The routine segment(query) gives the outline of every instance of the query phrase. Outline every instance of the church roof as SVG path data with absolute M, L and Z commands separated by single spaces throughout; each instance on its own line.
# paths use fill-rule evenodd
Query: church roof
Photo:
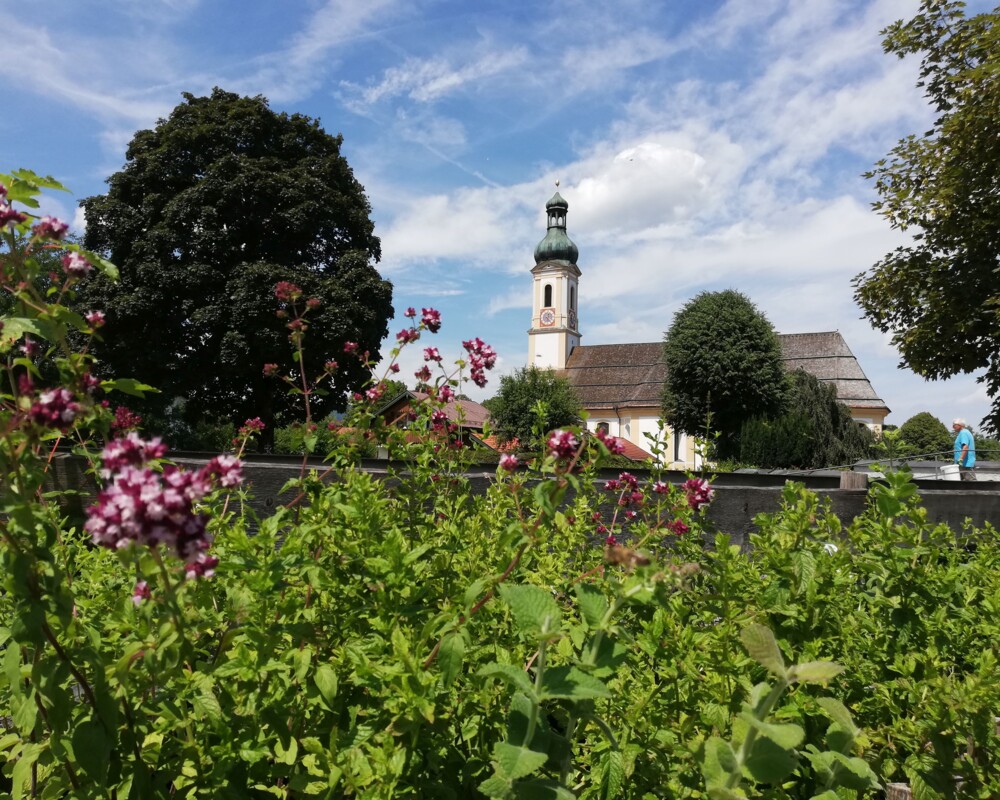
M 666 373 L 662 342 L 628 344 L 577 346 L 571 353 L 561 374 L 569 380 L 585 409 L 643 408 L 660 408 Z M 883 400 L 878 396 L 840 333 L 835 331 L 822 333 L 778 334 L 783 363 L 788 370 L 801 369 L 836 387 L 838 400 L 849 407 L 859 408 L 888 409 Z

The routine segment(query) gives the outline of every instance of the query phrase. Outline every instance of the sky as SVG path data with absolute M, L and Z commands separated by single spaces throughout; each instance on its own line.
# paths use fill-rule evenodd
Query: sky
M 107 177 L 122 167 L 129 139 L 168 115 L 186 92 L 205 96 L 214 88 L 268 98 L 273 109 L 315 116 L 329 133 L 344 135 L 343 152 L 366 191 L 382 246 L 381 273 L 394 284 L 395 335 L 407 306 L 438 308 L 445 324 L 433 342 L 447 358 L 461 356 L 461 341 L 479 335 L 501 354 L 489 386 L 465 390 L 476 400 L 493 395 L 500 375 L 526 363 L 533 248 L 545 233 L 544 205 L 557 186 L 569 204 L 568 232 L 580 249 L 579 319 L 584 345 L 661 340 L 678 310 L 700 292 L 734 288 L 748 296 L 781 333 L 840 330 L 897 425 L 925 410 L 947 423 L 961 415 L 976 427 L 991 403 L 974 375 L 930 383 L 903 368 L 888 336 L 872 329 L 853 300 L 852 279 L 906 240 L 871 210 L 874 188 L 862 175 L 904 135 L 926 131 L 933 117 L 915 84 L 918 63 L 882 53 L 880 30 L 918 11 L 917 0 L 562 0 L 552 3 L 488 0 L 55 0 L 42 4 L 0 0 L 7 80 L 0 106 L 0 173 L 23 167 L 61 179 L 74 193 L 47 198 L 43 210 L 85 225 L 77 200 L 104 192 Z M 401 360 L 404 378 L 422 363 L 417 347 Z

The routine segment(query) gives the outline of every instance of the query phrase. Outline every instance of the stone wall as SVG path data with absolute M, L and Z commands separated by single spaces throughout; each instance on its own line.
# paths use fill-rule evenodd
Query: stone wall
M 728 533 L 735 543 L 745 546 L 749 536 L 755 530 L 754 519 L 757 514 L 778 510 L 786 477 L 774 474 L 721 474 L 715 477 L 716 498 L 709 507 L 708 518 L 711 528 Z M 960 482 L 918 481 L 920 495 L 932 522 L 947 524 L 957 531 L 962 529 L 968 519 L 977 528 L 989 523 L 1000 528 L 1000 482 L 965 484 Z M 252 456 L 246 460 L 244 471 L 252 496 L 251 505 L 259 514 L 266 514 L 291 497 L 279 494 L 287 481 L 300 475 L 301 458 L 274 456 Z M 840 489 L 840 479 L 837 475 L 796 476 L 792 478 L 830 500 L 833 511 L 846 525 L 865 510 L 868 492 L 863 489 Z M 54 459 L 51 484 L 53 489 L 81 489 L 83 494 L 69 511 L 80 514 L 94 492 L 94 482 L 85 474 L 83 460 L 72 455 L 60 455 Z M 492 470 L 476 469 L 468 473 L 475 491 L 485 491 L 494 474 Z M 204 463 L 211 455 L 191 453 L 175 456 L 178 463 L 196 467 Z M 385 473 L 387 462 L 371 460 L 362 463 L 361 468 L 377 473 Z M 681 472 L 666 473 L 670 482 L 683 482 L 688 476 Z M 600 476 L 601 481 L 618 476 L 618 470 L 605 470 Z M 323 472 L 326 466 L 318 459 L 310 463 L 310 468 Z M 645 470 L 631 470 L 641 481 L 647 477 Z

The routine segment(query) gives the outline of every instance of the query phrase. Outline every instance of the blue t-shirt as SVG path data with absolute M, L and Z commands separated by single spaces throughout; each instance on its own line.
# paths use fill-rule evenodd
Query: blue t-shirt
M 974 467 L 975 463 L 975 444 L 974 437 L 967 428 L 964 428 L 957 434 L 954 445 L 954 457 L 956 462 L 965 467 Z M 964 445 L 968 445 L 968 453 L 965 462 L 960 461 L 962 450 Z

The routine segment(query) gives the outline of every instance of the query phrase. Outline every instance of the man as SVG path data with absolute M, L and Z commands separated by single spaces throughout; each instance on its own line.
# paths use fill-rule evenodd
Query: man
M 977 481 L 974 470 L 975 464 L 975 443 L 974 438 L 964 419 L 958 418 L 953 420 L 952 427 L 956 434 L 954 445 L 954 455 L 955 463 L 959 465 L 960 476 L 962 481 Z

